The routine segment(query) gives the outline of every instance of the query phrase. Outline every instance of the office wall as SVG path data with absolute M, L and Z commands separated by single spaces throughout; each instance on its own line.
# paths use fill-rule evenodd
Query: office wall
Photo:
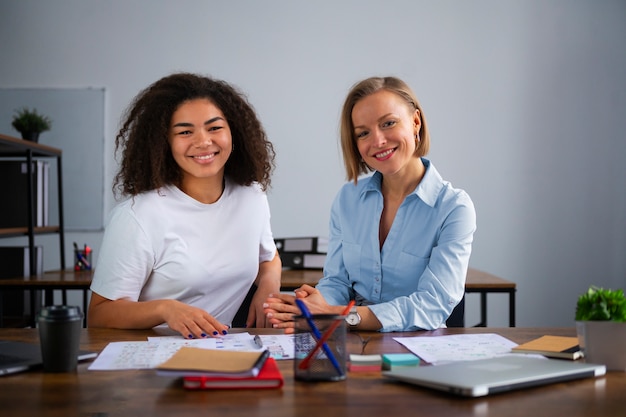
M 85 89 L 63 88 L 0 88 L 0 132 L 18 137 L 22 136 L 11 125 L 14 109 L 23 107 L 34 108 L 51 119 L 54 128 L 41 134 L 42 143 L 63 150 L 62 159 L 62 173 L 64 200 L 74 202 L 79 200 L 80 204 L 69 204 L 64 207 L 64 230 L 73 231 L 102 230 L 103 224 L 104 174 L 103 147 L 104 139 L 103 134 L 105 93 L 103 89 L 89 88 Z M 59 217 L 57 165 L 53 158 L 50 162 L 49 199 L 49 217 L 52 224 L 56 224 Z
M 115 203 L 109 187 L 117 166 L 112 150 L 120 115 L 136 92 L 162 76 L 180 70 L 206 73 L 228 80 L 244 90 L 258 111 L 276 148 L 278 164 L 269 194 L 275 236 L 326 235 L 329 206 L 344 177 L 337 137 L 338 114 L 344 95 L 354 82 L 369 75 L 394 74 L 412 84 L 425 110 L 432 133 L 431 159 L 445 178 L 469 192 L 477 208 L 478 225 L 471 265 L 518 283 L 518 325 L 523 326 L 571 325 L 577 295 L 590 284 L 626 288 L 626 179 L 624 121 L 626 110 L 626 3 L 620 0 L 430 1 L 408 0 L 232 1 L 108 1 L 57 0 L 53 2 L 0 0 L 0 87 L 103 87 L 108 92 L 105 107 L 105 214 Z M 490 296 L 489 325 L 507 325 L 505 296 Z M 97 250 L 101 233 L 69 234 L 67 243 L 88 241 Z M 55 267 L 54 253 L 46 252 L 47 267 Z M 471 323 L 476 300 L 469 300 Z

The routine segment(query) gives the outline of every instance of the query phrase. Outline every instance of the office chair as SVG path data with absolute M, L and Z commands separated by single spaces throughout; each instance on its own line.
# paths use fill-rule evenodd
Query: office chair
M 233 317 L 232 327 L 237 328 L 242 328 L 245 326 L 248 313 L 252 298 L 257 288 L 257 287 L 254 283 L 249 290 L 234 318 Z
M 446 322 L 447 327 L 464 327 L 464 315 L 465 297 L 465 293 L 461 300 L 453 310 Z

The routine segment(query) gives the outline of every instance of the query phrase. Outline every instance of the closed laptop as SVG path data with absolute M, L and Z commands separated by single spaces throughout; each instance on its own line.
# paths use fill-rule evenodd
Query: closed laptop
M 43 362 L 41 354 L 41 349 L 39 344 L 21 342 L 6 340 L 0 340 L 0 376 L 21 372 L 41 366 Z M 78 361 L 95 358 L 98 355 L 94 352 L 80 351 L 78 357 Z
M 423 366 L 392 370 L 383 372 L 383 376 L 390 379 L 428 388 L 439 390 L 462 396 L 477 397 L 524 388 L 576 379 L 597 377 L 605 374 L 607 369 L 604 365 L 545 358 L 531 355 L 515 354 L 493 358 L 470 361 L 462 361 L 433 366 Z

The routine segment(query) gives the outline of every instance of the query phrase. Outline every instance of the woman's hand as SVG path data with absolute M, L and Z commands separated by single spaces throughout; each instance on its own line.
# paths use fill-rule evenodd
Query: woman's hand
M 265 316 L 273 328 L 284 329 L 288 333 L 293 333 L 294 323 L 295 325 L 293 317 L 300 314 L 300 310 L 295 303 L 295 296 L 282 293 L 278 293 L 274 294 L 270 294 L 265 303 L 263 304 Z
M 332 306 L 327 303 L 320 291 L 309 285 L 305 285 L 295 290 L 295 296 L 298 298 L 303 300 L 311 314 L 337 314 L 341 312 L 342 308 L 340 307 Z
M 292 333 L 295 327 L 294 316 L 302 314 L 300 310 L 297 306 L 295 302 L 296 297 L 304 301 L 312 314 L 317 314 L 336 313 L 335 309 L 341 309 L 341 307 L 334 307 L 329 305 L 319 291 L 308 285 L 304 285 L 294 291 L 295 295 L 283 294 L 284 293 L 274 294 L 269 297 L 264 305 L 266 315 L 270 323 L 276 328 L 285 329 L 286 333 Z
M 174 300 L 163 300 L 164 302 L 160 307 L 166 324 L 173 330 L 178 332 L 184 337 L 189 339 L 196 338 L 216 337 L 227 334 L 229 327 L 221 323 L 212 316 L 202 309 Z
M 89 327 L 96 327 L 126 329 L 148 329 L 165 323 L 173 330 L 179 332 L 184 338 L 201 338 L 226 334 L 228 327 L 203 310 L 186 304 L 176 300 L 165 299 L 146 301 L 134 301 L 126 299 L 111 300 L 92 292 L 88 313 L 88 319 Z

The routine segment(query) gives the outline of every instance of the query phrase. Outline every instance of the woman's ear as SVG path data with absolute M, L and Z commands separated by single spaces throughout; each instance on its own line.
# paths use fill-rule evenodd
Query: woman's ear
M 417 108 L 414 113 L 414 126 L 415 134 L 416 138 L 418 136 L 421 129 L 421 117 L 420 112 Z

